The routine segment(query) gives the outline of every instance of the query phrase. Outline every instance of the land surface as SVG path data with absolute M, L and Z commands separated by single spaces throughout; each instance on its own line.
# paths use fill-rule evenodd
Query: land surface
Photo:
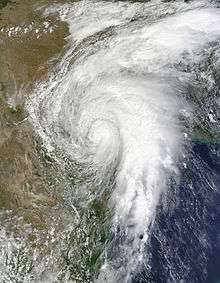
M 5 0 L 0 2 L 0 106 L 0 231 L 0 239 L 1 241 L 1 231 L 5 230 L 6 236 L 11 235 L 15 238 L 25 239 L 24 249 L 33 258 L 33 254 L 37 252 L 38 256 L 38 264 L 46 254 L 52 257 L 57 251 L 62 233 L 72 221 L 72 215 L 64 204 L 64 195 L 65 178 L 59 170 L 55 161 L 48 156 L 42 145 L 41 141 L 34 131 L 28 120 L 28 114 L 25 108 L 25 102 L 40 81 L 46 79 L 49 73 L 59 61 L 65 49 L 69 32 L 67 24 L 63 22 L 55 15 L 44 15 L 45 7 L 58 3 L 68 3 L 64 0 L 15 0 L 9 1 Z M 101 253 L 101 245 L 105 242 L 107 237 L 102 224 L 100 230 L 93 224 L 105 222 L 105 216 L 101 213 L 107 208 L 93 202 L 90 211 L 81 221 L 85 221 L 82 226 L 88 226 L 89 233 L 72 231 L 70 244 L 73 248 L 81 245 L 77 257 L 92 269 Z M 203 140 L 207 142 L 219 140 L 216 135 L 212 135 L 208 127 L 202 127 L 199 122 L 193 133 L 195 140 Z M 72 274 L 84 272 L 77 264 L 72 267 Z M 89 238 L 91 247 L 95 245 L 97 249 L 91 252 L 85 244 Z M 75 258 L 76 253 L 64 258 L 68 265 L 70 260 Z M 0 248 L 3 246 L 0 241 Z M 85 254 L 80 253 L 84 250 Z
M 28 121 L 28 114 L 25 109 L 24 104 L 27 98 L 32 92 L 37 81 L 45 79 L 52 68 L 59 61 L 59 57 L 67 42 L 68 30 L 66 23 L 61 22 L 56 15 L 43 16 L 43 7 L 59 1 L 44 0 L 40 1 L 25 0 L 5 1 L 0 3 L 0 90 L 0 209 L 1 231 L 6 231 L 6 235 L 13 235 L 13 237 L 25 239 L 29 254 L 34 250 L 39 255 L 52 253 L 60 232 L 68 224 L 69 212 L 63 207 L 63 181 L 57 172 L 57 167 L 53 160 L 49 159 L 42 147 L 41 142 L 34 132 Z M 32 231 L 27 234 L 27 228 Z

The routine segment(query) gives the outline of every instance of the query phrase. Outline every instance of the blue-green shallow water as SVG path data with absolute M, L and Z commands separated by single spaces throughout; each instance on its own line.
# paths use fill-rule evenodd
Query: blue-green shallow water
M 143 271 L 134 278 L 133 283 L 150 282 L 160 283 L 165 282 L 198 283 L 215 283 L 219 282 L 220 274 L 220 175 L 220 145 L 194 142 L 187 164 L 187 168 L 182 172 L 182 176 L 179 185 L 173 184 L 167 195 L 162 201 L 154 223 L 150 243 L 146 250 L 150 255 L 150 259 Z M 166 202 L 167 208 L 163 207 Z

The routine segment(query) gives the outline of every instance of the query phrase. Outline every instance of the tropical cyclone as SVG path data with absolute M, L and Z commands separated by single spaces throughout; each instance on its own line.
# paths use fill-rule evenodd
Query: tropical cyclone
M 193 122 L 193 106 L 188 99 L 186 90 L 189 83 L 195 79 L 192 73 L 176 68 L 177 64 L 193 65 L 203 61 L 203 50 L 211 48 L 220 40 L 220 11 L 207 1 L 193 1 L 187 4 L 180 1 L 165 4 L 159 1 L 152 1 L 148 3 L 138 3 L 97 1 L 82 1 L 70 5 L 56 6 L 48 9 L 48 13 L 58 10 L 62 19 L 68 22 L 71 34 L 69 41 L 69 49 L 49 81 L 43 83 L 41 88 L 31 98 L 28 107 L 32 122 L 50 151 L 60 151 L 77 165 L 81 174 L 89 175 L 90 180 L 77 189 L 78 193 L 88 194 L 91 199 L 85 198 L 88 202 L 97 196 L 107 195 L 108 203 L 113 212 L 111 228 L 117 243 L 117 253 L 113 243 L 106 247 L 107 253 L 98 281 L 103 282 L 131 282 L 133 276 L 147 261 L 146 247 L 162 192 L 169 190 L 169 181 L 173 178 L 178 183 L 179 169 L 186 153 L 187 135 Z M 100 190 L 93 195 L 90 189 L 94 187 Z M 114 190 L 109 190 L 113 183 Z

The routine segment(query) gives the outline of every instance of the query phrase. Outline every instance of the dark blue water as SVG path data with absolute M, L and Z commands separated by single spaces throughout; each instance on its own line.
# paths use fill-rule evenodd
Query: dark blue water
M 217 283 L 220 279 L 220 145 L 213 145 L 194 143 L 192 147 L 191 153 L 187 161 L 187 168 L 183 170 L 180 180 L 178 184 L 173 180 L 170 184 L 170 189 L 166 196 L 163 197 L 152 230 L 151 240 L 146 252 L 150 256 L 143 271 L 134 278 L 133 283 L 150 282 L 160 283 L 164 282 Z

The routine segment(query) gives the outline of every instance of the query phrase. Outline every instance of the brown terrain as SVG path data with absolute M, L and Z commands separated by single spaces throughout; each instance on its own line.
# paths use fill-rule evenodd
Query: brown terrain
M 47 240 L 50 227 L 55 227 L 55 233 L 65 224 L 63 218 L 68 219 L 67 214 L 62 205 L 63 201 L 62 197 L 63 189 L 62 181 L 57 176 L 55 166 L 52 161 L 47 159 L 41 145 L 41 141 L 36 137 L 27 119 L 27 113 L 24 106 L 25 100 L 32 91 L 36 82 L 46 77 L 50 69 L 59 61 L 59 55 L 66 43 L 65 39 L 68 35 L 68 27 L 55 16 L 43 16 L 41 8 L 46 5 L 62 1 L 13 0 L 8 3 L 2 1 L 0 13 L 0 63 L 1 67 L 0 78 L 0 197 L 0 214 L 1 224 L 9 232 L 21 236 L 25 229 L 26 225 L 30 225 L 35 233 L 28 236 L 32 246 L 36 246 L 36 234 L 40 235 L 43 241 Z

